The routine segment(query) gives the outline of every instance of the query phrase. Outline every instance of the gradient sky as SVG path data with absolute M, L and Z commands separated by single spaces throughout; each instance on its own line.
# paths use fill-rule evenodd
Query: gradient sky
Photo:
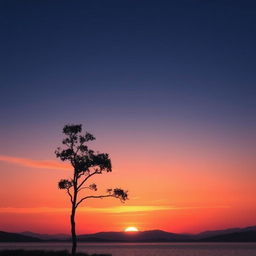
M 160 229 L 172 232 L 193 232 L 256 224 L 256 75 L 256 3 L 252 0 L 200 0 L 154 1 L 147 0 L 101 1 L 63 1 L 52 0 L 40 1 L 22 1 L 4 0 L 0 2 L 1 40 L 0 80 L 1 85 L 0 104 L 0 176 L 0 230 L 18 232 L 27 230 L 44 233 L 69 233 L 69 201 L 64 192 L 57 189 L 57 180 L 70 177 L 72 171 L 55 158 L 54 151 L 61 143 L 63 126 L 67 123 L 81 123 L 86 130 L 93 133 L 97 139 L 91 147 L 110 154 L 113 164 L 113 172 L 96 178 L 96 182 L 103 192 L 108 187 L 120 186 L 130 191 L 130 200 L 123 204 L 114 199 L 89 201 L 79 209 L 77 220 L 77 233 L 88 233 L 100 231 L 120 231 L 129 226 L 136 226 L 139 230 Z

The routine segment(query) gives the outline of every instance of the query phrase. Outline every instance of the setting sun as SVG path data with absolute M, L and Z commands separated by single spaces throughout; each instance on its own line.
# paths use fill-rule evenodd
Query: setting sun
M 125 232 L 136 232 L 139 230 L 135 227 L 127 227 L 125 230 Z

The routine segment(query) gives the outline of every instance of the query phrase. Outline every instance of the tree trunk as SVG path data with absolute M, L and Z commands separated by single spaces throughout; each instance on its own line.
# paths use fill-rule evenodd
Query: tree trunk
M 77 243 L 76 231 L 75 224 L 75 210 L 76 210 L 73 204 L 72 208 L 71 217 L 70 215 L 71 222 L 71 226 L 72 242 L 72 256 L 75 256 L 76 255 Z
M 72 204 L 72 209 L 70 218 L 71 222 L 71 226 L 72 242 L 72 256 L 74 256 L 76 255 L 77 243 L 76 229 L 75 222 L 76 205 L 78 189 L 77 188 L 77 172 L 75 168 L 74 173 L 73 183 L 74 189 L 73 200 L 71 200 Z

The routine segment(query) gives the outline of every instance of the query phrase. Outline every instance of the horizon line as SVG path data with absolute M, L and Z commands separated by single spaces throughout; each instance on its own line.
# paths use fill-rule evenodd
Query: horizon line
M 202 231 L 194 233 L 188 233 L 184 232 L 178 233 L 156 228 L 156 229 L 141 230 L 130 232 L 125 232 L 124 230 L 114 231 L 98 231 L 90 233 L 77 233 L 77 235 L 86 235 L 102 233 L 136 233 L 140 232 L 157 231 L 162 231 L 168 233 L 179 234 L 196 235 L 201 234 L 205 232 L 219 231 L 223 231 L 233 229 L 237 229 L 256 228 L 256 222 L 255 224 L 243 226 L 232 226 L 227 228 L 219 229 L 206 229 Z M 19 234 L 25 233 L 27 232 L 42 235 L 63 235 L 72 236 L 68 233 L 39 233 L 35 231 L 26 230 L 24 231 L 19 231 L 21 232 L 15 231 L 16 232 L 10 231 L 0 230 L 0 232 L 12 233 Z

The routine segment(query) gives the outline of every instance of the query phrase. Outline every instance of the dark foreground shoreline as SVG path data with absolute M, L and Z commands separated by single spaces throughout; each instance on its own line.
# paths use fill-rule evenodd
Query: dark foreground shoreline
M 67 250 L 57 251 L 53 251 L 35 250 L 25 250 L 20 249 L 16 250 L 0 250 L 0 256 L 71 256 L 71 255 Z M 80 256 L 111 256 L 111 254 L 92 254 L 90 255 L 86 253 L 79 253 L 79 252 L 75 255 Z

